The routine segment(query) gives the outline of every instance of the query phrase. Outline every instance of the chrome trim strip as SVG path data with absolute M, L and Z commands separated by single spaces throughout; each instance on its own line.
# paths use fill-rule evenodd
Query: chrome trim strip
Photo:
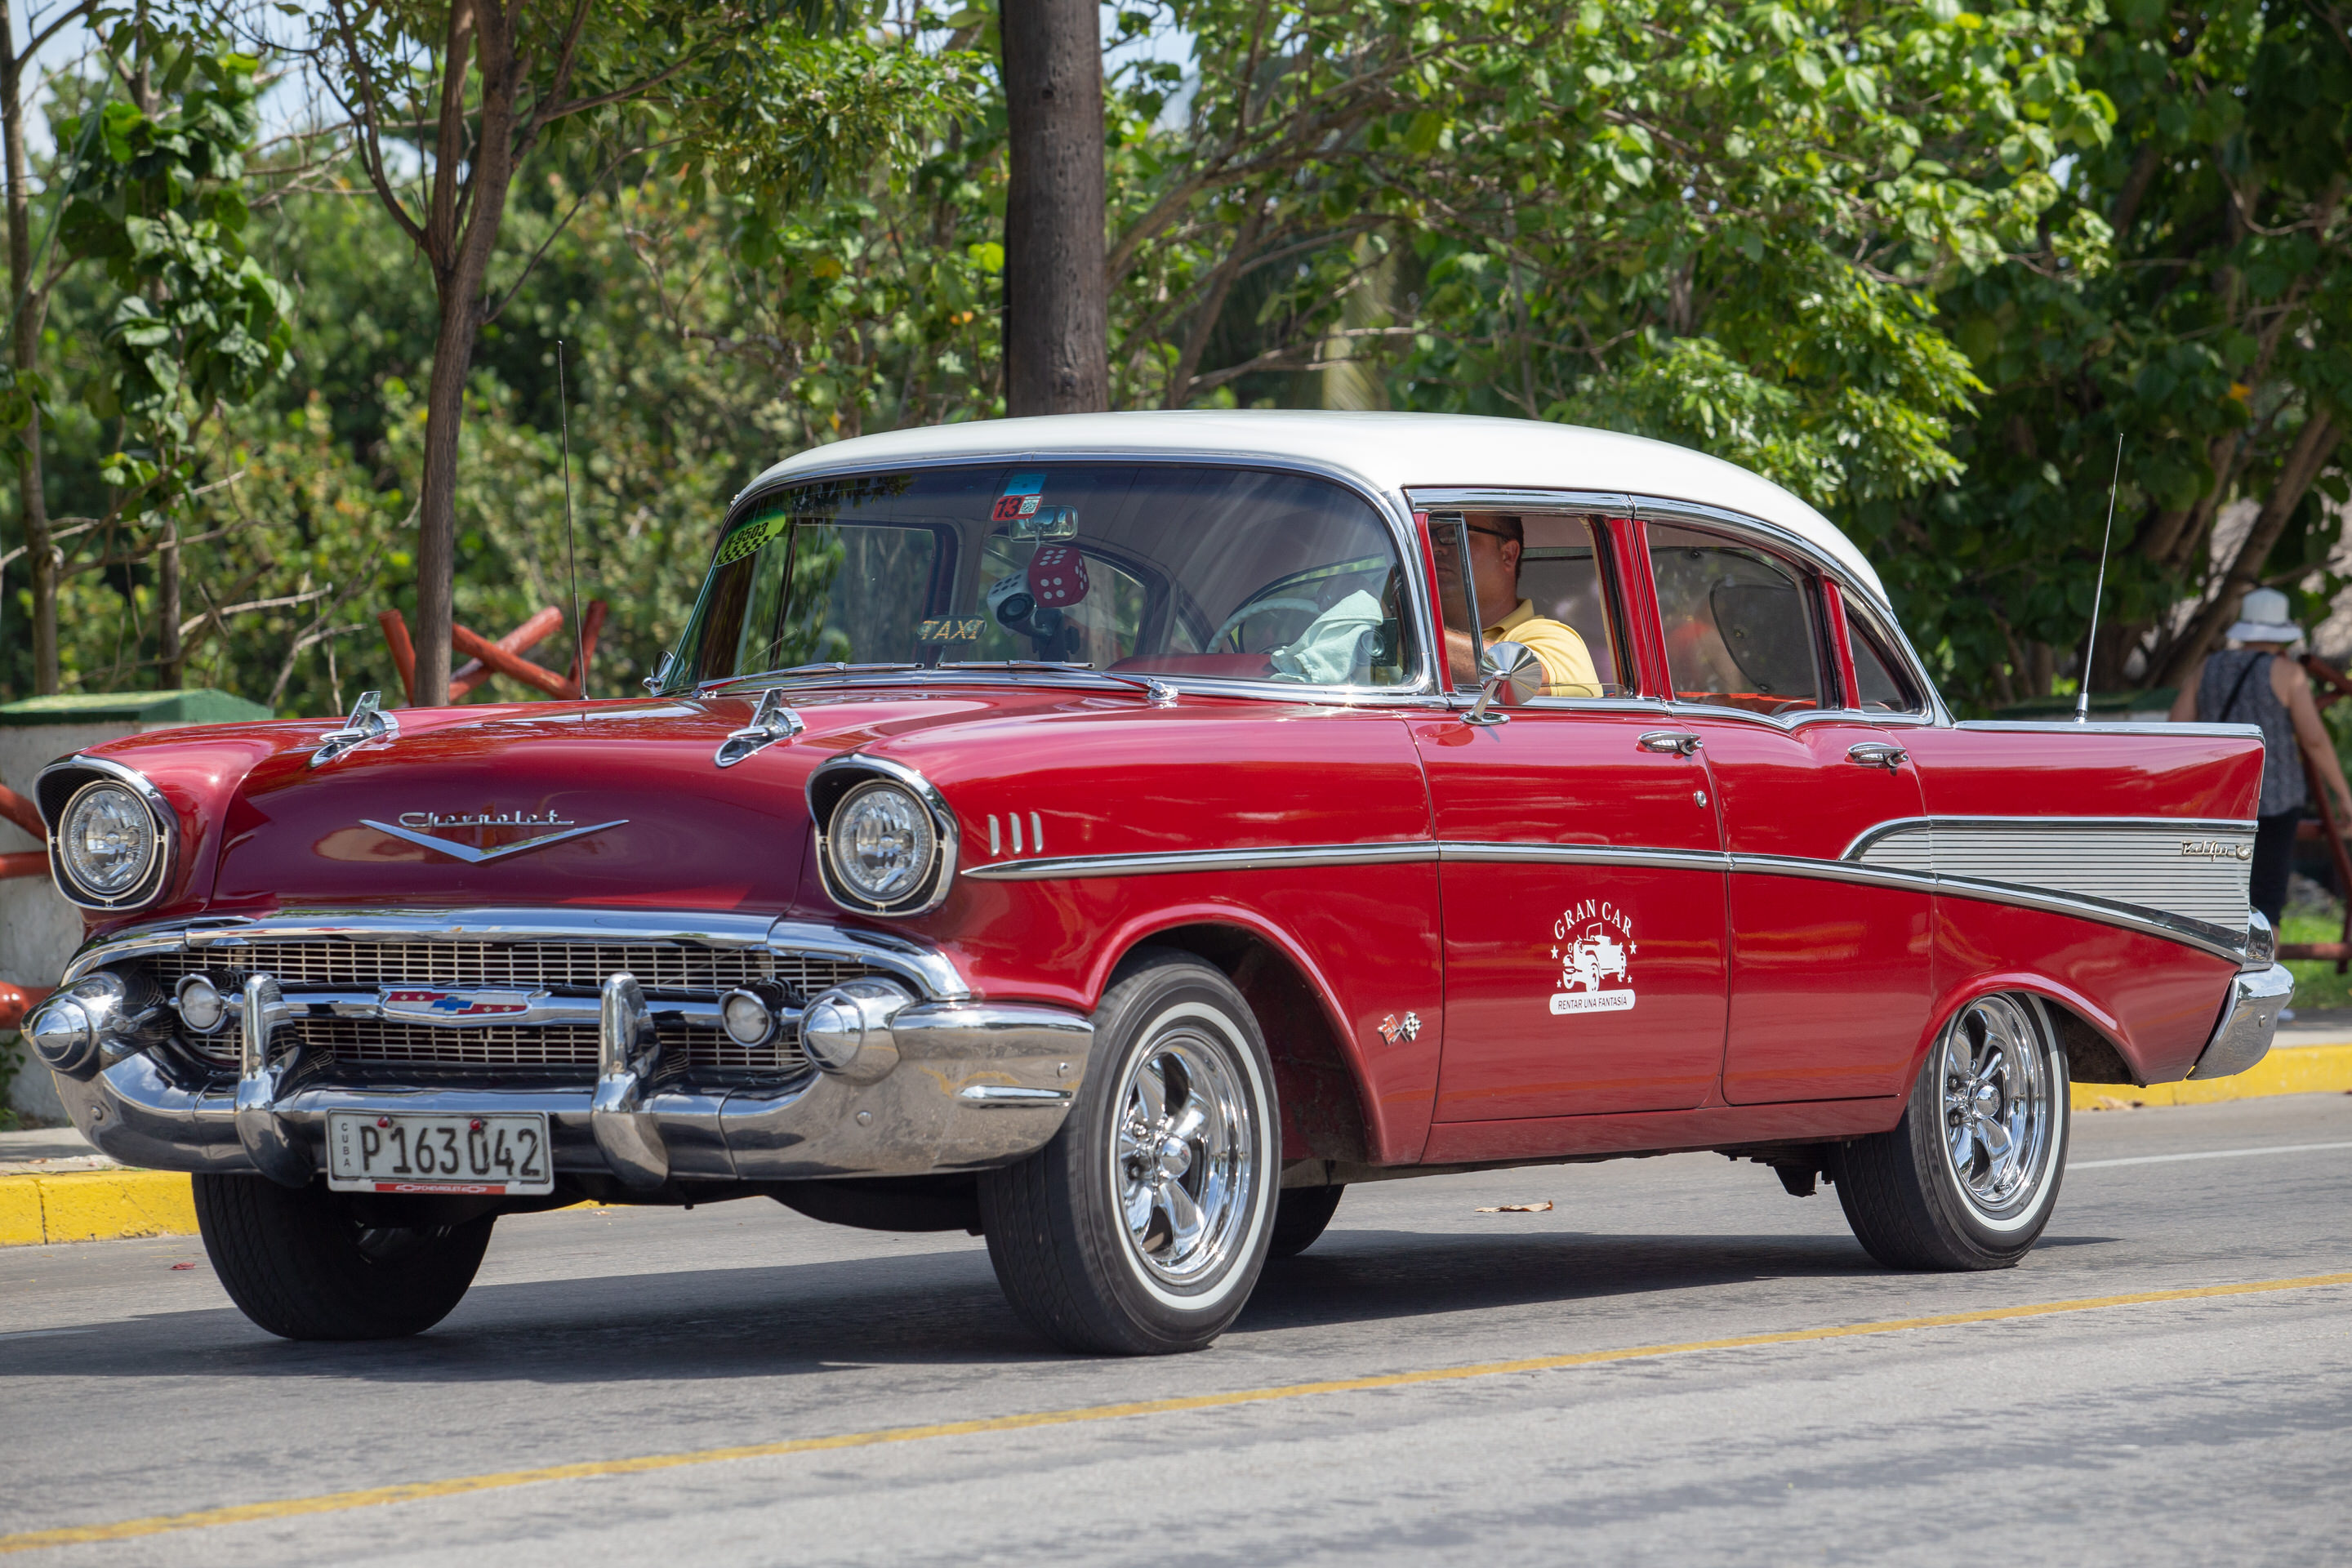
M 1719 851 L 1683 850 L 1658 847 L 1593 845 L 1523 843 L 1507 841 L 1442 841 L 1438 846 L 1438 858 L 1448 863 L 1525 863 L 1620 866 L 1644 868 L 1725 871 L 1730 868 L 1732 858 Z
M 2242 959 L 2247 948 L 2247 933 L 2154 909 L 2090 897 L 1980 879 L 1938 875 L 1935 879 L 1937 893 L 2065 915 L 2174 941 L 2234 962 Z
M 971 996 L 970 987 L 940 951 L 896 933 L 844 928 L 824 923 L 736 913 L 482 907 L 409 911 L 296 910 L 268 917 L 203 917 L 129 929 L 87 944 L 68 962 L 59 989 L 103 965 L 169 951 L 238 950 L 271 942 L 332 940 L 362 942 L 667 942 L 732 950 L 765 947 L 780 955 L 802 953 L 862 963 L 904 976 L 929 1000 L 956 1001 Z
M 36 776 L 33 796 L 47 830 L 47 842 L 52 882 L 63 898 L 79 908 L 104 912 L 119 912 L 155 901 L 169 885 L 178 867 L 178 822 L 176 813 L 150 779 L 137 771 L 112 760 L 76 753 L 48 763 Z M 53 773 L 87 771 L 130 788 L 147 806 L 159 832 L 156 864 L 133 889 L 109 900 L 80 893 L 63 872 L 56 847 L 57 824 L 46 805 L 46 784 Z M 75 785 L 59 803 L 57 815 L 59 818 L 79 791 L 96 779 Z
M 1843 858 L 1934 875 L 1947 881 L 2035 889 L 2120 909 L 2141 910 L 2234 934 L 2245 926 L 2254 826 L 2251 821 L 2151 817 L 1928 816 L 1876 825 L 1853 841 Z
M 1430 841 L 1413 840 L 1382 844 L 1280 847 L 1239 850 L 1179 851 L 1029 858 L 967 868 L 964 875 L 974 879 L 1020 881 L 1274 868 L 1291 866 L 1396 864 L 1439 859 L 1438 847 Z
M 1493 510 L 1524 513 L 1596 512 L 1619 519 L 1634 516 L 1634 499 L 1627 492 L 1600 492 L 1486 487 L 1440 487 L 1413 485 L 1405 487 L 1404 495 L 1413 510 Z
M 1859 885 L 1874 885 L 1926 892 L 1937 891 L 1937 882 L 1934 873 L 1806 858 L 1743 853 L 1731 856 L 1731 869 L 1753 874 L 1797 877 Z
M 2262 734 L 2258 725 L 2210 722 L 2172 722 L 2161 721 L 2091 721 L 2084 723 L 2066 719 L 2026 720 L 1961 720 L 1952 727 L 1966 731 L 2056 733 L 2095 733 L 2255 738 Z

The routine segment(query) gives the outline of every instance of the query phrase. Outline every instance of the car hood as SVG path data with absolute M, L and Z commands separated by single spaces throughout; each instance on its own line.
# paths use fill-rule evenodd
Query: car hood
M 796 691 L 804 732 L 723 770 L 713 760 L 723 740 L 751 721 L 752 700 L 740 697 L 399 711 L 397 736 L 361 745 L 319 767 L 310 761 L 325 721 L 288 721 L 141 736 L 97 750 L 153 778 L 184 816 L 185 841 L 202 859 L 185 884 L 194 901 L 217 913 L 239 913 L 283 907 L 566 905 L 779 912 L 803 900 L 804 860 L 811 843 L 804 788 L 809 773 L 825 758 L 915 732 L 1071 701 L 1068 690 Z

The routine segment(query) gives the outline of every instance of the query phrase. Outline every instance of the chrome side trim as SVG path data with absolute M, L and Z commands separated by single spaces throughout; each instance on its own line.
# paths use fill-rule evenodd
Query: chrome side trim
M 2235 962 L 2242 960 L 2247 949 L 2247 933 L 2145 906 L 2032 887 L 1937 874 L 1934 883 L 1938 893 L 2070 916 L 2177 942 Z
M 2093 720 L 2085 722 L 2056 718 L 2022 720 L 1969 720 L 1957 721 L 1953 728 L 1970 731 L 2055 733 L 2095 733 L 2254 738 L 2261 734 L 2258 725 L 2208 722 L 2173 722 L 2159 721 Z
M 62 897 L 80 909 L 116 913 L 154 901 L 170 883 L 178 868 L 178 816 L 152 782 L 138 771 L 110 760 L 77 753 L 47 763 L 36 777 L 33 795 L 47 832 L 51 881 Z M 93 773 L 131 789 L 147 807 L 159 833 L 156 864 L 133 889 L 112 899 L 97 898 L 77 890 L 70 879 L 63 873 L 56 846 L 57 824 L 72 798 L 90 779 L 76 784 L 51 808 L 48 784 L 53 774 Z
M 2052 912 L 2164 938 L 2232 960 L 2243 960 L 2249 943 L 2244 931 L 2130 901 L 1938 872 L 1928 864 L 1894 865 L 1756 854 L 1635 847 L 1472 841 L 1412 842 L 1071 857 L 1008 861 L 966 871 L 973 879 L 1011 881 L 1068 880 L 1109 877 L 1267 869 L 1297 866 L 1339 866 L 1428 862 L 1584 865 L 1785 876 L 1941 894 Z
M 1402 841 L 1397 843 L 1267 847 L 1259 849 L 1152 852 L 1119 855 L 1076 856 L 1012 860 L 967 869 L 964 874 L 973 879 L 1019 881 L 1277 868 L 1282 867 L 1409 863 L 1438 859 L 1438 847 L 1428 841 Z
M 1928 870 L 1940 879 L 2047 891 L 2112 906 L 2149 910 L 2236 933 L 2246 925 L 2254 825 L 2252 821 L 2137 817 L 1929 816 L 1881 824 L 1855 838 L 1843 858 L 1913 871 Z
M 928 1000 L 956 1001 L 971 994 L 961 974 L 939 950 L 898 934 L 759 915 L 691 911 L 647 911 L 488 907 L 410 911 L 295 910 L 267 917 L 205 917 L 131 928 L 85 945 L 70 959 L 59 982 L 60 990 L 102 965 L 172 951 L 236 951 L 267 943 L 300 941 L 675 942 L 732 950 L 764 947 L 779 954 L 803 953 L 866 964 L 908 978 Z
M 1721 852 L 1598 845 L 1519 843 L 1506 841 L 1442 841 L 1436 858 L 1448 863 L 1526 863 L 1620 866 L 1643 868 L 1684 869 L 1721 872 L 1730 869 L 1732 858 Z

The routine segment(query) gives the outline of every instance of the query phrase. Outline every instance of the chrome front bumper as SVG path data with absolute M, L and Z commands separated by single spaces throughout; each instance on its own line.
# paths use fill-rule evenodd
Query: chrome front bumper
M 819 1071 L 787 1086 L 701 1089 L 604 1075 L 594 1087 L 423 1087 L 388 1076 L 337 1070 L 330 1079 L 249 1072 L 234 1086 L 192 1089 L 174 1084 L 148 1055 L 130 1057 L 84 1080 L 56 1074 L 57 1085 L 78 1127 L 104 1152 L 132 1166 L 196 1172 L 257 1172 L 299 1184 L 324 1165 L 327 1113 L 343 1109 L 466 1114 L 541 1110 L 549 1115 L 557 1172 L 609 1174 L 644 1191 L 674 1180 L 722 1182 L 973 1170 L 1010 1163 L 1035 1151 L 1058 1131 L 1086 1069 L 1093 1026 L 1082 1016 L 1024 1005 L 957 1002 L 910 1005 L 892 1021 L 898 1061 L 878 1080 L 858 1084 Z
M 79 953 L 50 1008 L 57 1018 L 26 1020 L 75 1123 L 101 1151 L 130 1164 L 164 1170 L 257 1173 L 299 1186 L 323 1168 L 328 1113 L 343 1110 L 454 1114 L 542 1111 L 549 1117 L 555 1170 L 650 1193 L 672 1184 L 957 1172 L 1004 1164 L 1034 1152 L 1056 1132 L 1084 1079 L 1093 1024 L 1066 1008 L 973 999 L 941 954 L 891 935 L 745 917 L 663 917 L 627 912 L 466 910 L 430 914 L 321 913 L 175 924 L 111 937 Z M 628 972 L 605 974 L 599 997 L 534 995 L 523 1026 L 597 1026 L 594 1082 L 548 1082 L 544 1075 L 422 1072 L 386 1063 L 335 1059 L 289 1041 L 289 1019 L 382 1016 L 383 996 L 279 985 L 268 944 L 329 938 L 348 942 L 648 942 L 853 959 L 886 975 L 839 984 L 782 1012 L 802 1037 L 809 1067 L 789 1077 L 711 1079 L 665 1058 L 660 1027 L 711 1005 L 647 995 Z M 173 950 L 242 952 L 244 977 L 229 1010 L 240 1060 L 233 1083 L 157 1058 L 170 1006 L 133 996 L 101 967 Z
M 2188 1077 L 2200 1081 L 2242 1073 L 2260 1062 L 2271 1048 L 2280 1013 L 2293 994 L 2293 975 L 2282 965 L 2273 962 L 2267 968 L 2242 972 L 2235 977 L 2231 995 L 2205 1049 Z

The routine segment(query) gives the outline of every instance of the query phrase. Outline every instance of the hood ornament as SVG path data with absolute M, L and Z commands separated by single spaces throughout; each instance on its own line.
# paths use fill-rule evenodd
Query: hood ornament
M 582 826 L 550 810 L 542 815 L 525 812 L 457 814 L 415 811 L 403 813 L 395 824 L 362 818 L 362 825 L 410 843 L 447 855 L 469 864 L 483 863 L 626 825 L 628 818 Z M 432 829 L 485 827 L 531 827 L 556 829 L 531 837 L 488 847 L 475 847 L 436 836 Z
M 362 693 L 342 727 L 321 735 L 320 746 L 310 758 L 309 766 L 315 768 L 332 762 L 357 746 L 374 740 L 395 740 L 399 732 L 397 721 L 391 714 L 381 711 L 381 691 L 372 690 Z
M 729 733 L 716 753 L 713 761 L 719 769 L 730 768 L 765 747 L 803 732 L 806 726 L 799 715 L 790 708 L 784 689 L 769 687 L 759 698 L 750 725 Z

